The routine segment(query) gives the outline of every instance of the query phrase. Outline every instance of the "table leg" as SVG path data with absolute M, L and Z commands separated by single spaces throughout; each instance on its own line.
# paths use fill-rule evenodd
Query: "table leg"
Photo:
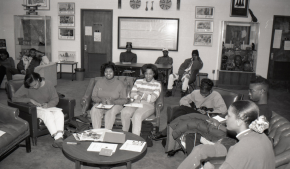
M 131 169 L 131 161 L 128 161 L 127 164 L 127 169 Z
M 74 76 L 73 70 L 74 64 L 72 64 L 72 82 L 73 80 L 73 74 Z
M 75 163 L 75 169 L 81 169 L 81 165 L 80 161 L 76 160 Z
M 60 64 L 60 80 L 62 77 L 62 64 Z

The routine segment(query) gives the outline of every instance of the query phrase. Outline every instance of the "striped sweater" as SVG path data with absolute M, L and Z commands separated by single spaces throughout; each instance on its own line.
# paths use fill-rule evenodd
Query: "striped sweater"
M 145 100 L 150 103 L 154 103 L 158 98 L 161 92 L 161 84 L 157 81 L 153 79 L 152 80 L 151 82 L 147 82 L 146 79 L 138 79 L 134 84 L 134 85 L 131 91 L 131 98 L 136 99 L 137 99 L 138 96 L 142 97 L 143 99 L 141 100 Z M 143 93 L 148 96 L 146 97 L 144 97 L 144 99 L 142 96 L 138 95 L 138 91 Z

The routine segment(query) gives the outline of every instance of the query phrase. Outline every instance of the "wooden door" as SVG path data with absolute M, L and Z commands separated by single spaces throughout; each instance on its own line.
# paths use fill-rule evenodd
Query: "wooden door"
M 102 64 L 112 60 L 112 37 L 113 15 L 113 10 L 85 9 L 81 9 L 81 54 L 82 54 L 81 58 L 82 64 L 81 63 L 82 68 L 85 68 L 85 77 L 88 78 L 98 77 L 101 75 L 100 68 Z
M 273 82 L 277 83 L 277 81 L 285 81 L 290 80 L 290 51 L 287 46 L 289 46 L 290 40 L 290 16 L 282 16 L 274 15 L 274 18 L 272 32 L 272 37 L 270 49 L 269 63 L 268 70 L 268 79 L 269 79 Z

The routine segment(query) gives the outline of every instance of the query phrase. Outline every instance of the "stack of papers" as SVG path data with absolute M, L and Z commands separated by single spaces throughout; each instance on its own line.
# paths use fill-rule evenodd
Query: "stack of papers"
M 141 103 L 132 103 L 128 104 L 124 104 L 124 106 L 130 107 L 134 107 L 143 108 L 143 104 Z
M 128 140 L 120 147 L 120 150 L 125 150 L 130 151 L 141 152 L 143 148 L 146 144 L 146 142 L 144 141 Z
M 6 133 L 7 132 L 5 132 L 1 130 L 0 131 L 0 137 Z
M 90 130 L 86 130 L 80 133 L 74 133 L 73 135 L 77 141 L 103 141 L 104 139 L 105 132 L 111 132 L 111 130 L 105 129 L 94 129 Z
M 108 149 L 112 150 L 113 154 L 115 152 L 118 145 L 118 144 L 101 143 L 100 143 L 92 142 L 88 148 L 87 151 L 91 151 L 100 152 L 102 148 Z
M 110 109 L 115 105 L 103 105 L 102 103 L 97 106 L 96 107 L 96 108 L 103 109 Z

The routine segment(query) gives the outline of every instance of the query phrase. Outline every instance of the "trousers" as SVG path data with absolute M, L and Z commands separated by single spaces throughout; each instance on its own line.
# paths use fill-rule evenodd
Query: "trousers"
M 104 113 L 105 115 L 105 128 L 111 130 L 115 121 L 116 115 L 120 113 L 120 112 L 123 108 L 123 106 L 119 105 L 115 105 L 110 109 L 109 110 L 105 109 L 101 109 L 94 107 L 98 105 L 99 104 L 97 104 L 93 106 L 90 112 L 91 114 L 92 124 L 94 129 L 98 129 L 101 128 L 102 120 Z
M 2 66 L 0 66 L 0 87 L 1 85 L 3 80 L 5 75 L 6 75 L 6 67 Z
M 216 143 L 212 145 L 205 144 L 201 144 L 193 148 L 192 152 L 188 155 L 184 161 L 179 165 L 178 169 L 195 169 L 199 167 L 202 160 L 213 157 L 225 157 L 227 154 L 227 150 L 225 146 L 219 143 Z
M 178 79 L 179 77 L 179 75 L 175 73 L 174 75 L 172 74 L 169 75 L 168 81 L 168 85 L 167 89 L 170 90 L 174 89 L 173 88 L 174 81 Z M 185 77 L 183 77 L 182 80 L 182 91 L 186 91 L 188 87 L 189 78 Z
M 8 80 L 12 80 L 12 75 L 18 74 L 22 74 L 21 73 L 18 69 L 12 68 L 7 68 L 6 71 L 7 80 L 10 81 Z
M 62 111 L 52 111 L 41 109 L 43 110 L 37 109 L 37 117 L 41 119 L 44 123 L 48 129 L 50 133 L 52 136 L 56 134 L 58 132 L 63 132 L 64 128 L 64 115 Z
M 143 107 L 144 108 L 130 107 L 126 107 L 121 110 L 121 119 L 123 127 L 123 131 L 128 131 L 130 127 L 130 120 L 132 120 L 132 133 L 137 135 L 140 136 L 142 121 L 154 113 L 155 109 L 154 103 L 149 103 L 145 101 L 142 101 Z

